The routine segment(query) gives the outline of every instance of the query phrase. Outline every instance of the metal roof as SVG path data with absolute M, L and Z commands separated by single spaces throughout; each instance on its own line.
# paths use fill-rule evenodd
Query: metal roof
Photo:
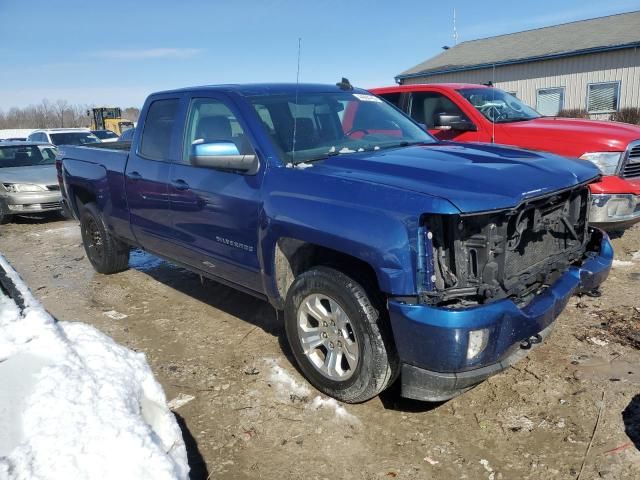
M 438 55 L 403 72 L 396 77 L 396 80 L 418 76 L 426 76 L 457 71 L 469 70 L 516 63 L 521 63 L 616 49 L 640 46 L 640 11 L 626 13 L 568 23 L 481 39 L 463 42 L 442 52 Z

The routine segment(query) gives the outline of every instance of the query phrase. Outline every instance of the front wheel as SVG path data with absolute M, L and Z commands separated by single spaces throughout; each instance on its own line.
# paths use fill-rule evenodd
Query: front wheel
M 395 377 L 398 362 L 386 319 L 386 312 L 377 310 L 363 287 L 345 274 L 327 267 L 316 267 L 298 276 L 289 290 L 285 306 L 285 326 L 289 345 L 302 372 L 317 389 L 328 395 L 344 402 L 355 403 L 366 401 L 382 392 Z
M 86 254 L 89 260 L 96 271 L 100 273 L 107 274 L 116 273 L 128 269 L 129 251 L 129 247 L 116 239 L 108 232 L 101 216 L 94 203 L 84 205 L 80 218 L 81 233 Z

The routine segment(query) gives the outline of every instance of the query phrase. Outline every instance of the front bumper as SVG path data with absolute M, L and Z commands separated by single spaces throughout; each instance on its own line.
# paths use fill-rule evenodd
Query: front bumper
M 613 250 L 607 235 L 596 229 L 593 234 L 599 244 L 597 251 L 590 253 L 580 266 L 572 266 L 552 285 L 538 295 L 526 307 L 520 308 L 512 301 L 507 299 L 480 306 L 455 310 L 420 304 L 408 304 L 393 300 L 388 301 L 391 323 L 397 349 L 402 364 L 401 379 L 403 396 L 428 401 L 440 401 L 454 397 L 504 369 L 526 355 L 528 348 L 542 340 L 550 331 L 554 322 L 574 293 L 595 289 L 607 278 L 613 258 Z M 486 347 L 475 357 L 468 360 L 469 332 L 486 328 L 487 334 Z
M 11 214 L 19 214 L 34 213 L 55 210 L 59 210 L 63 207 L 61 203 L 62 199 L 60 191 L 45 191 L 41 192 L 15 193 L 9 193 L 1 199 L 6 213 Z
M 592 201 L 590 209 L 590 223 L 601 228 L 610 229 L 627 227 L 640 221 L 640 196 L 628 193 L 629 194 L 592 194 Z

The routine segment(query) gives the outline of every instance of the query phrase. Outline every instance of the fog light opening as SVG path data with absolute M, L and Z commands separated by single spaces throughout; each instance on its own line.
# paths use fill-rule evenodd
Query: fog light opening
M 487 329 L 482 329 L 478 330 L 473 330 L 469 331 L 468 345 L 467 352 L 467 360 L 473 359 L 480 355 L 486 348 L 488 344 L 489 330 Z

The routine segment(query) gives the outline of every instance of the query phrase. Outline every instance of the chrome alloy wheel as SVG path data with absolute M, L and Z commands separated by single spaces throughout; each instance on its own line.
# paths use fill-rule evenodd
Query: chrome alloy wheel
M 359 350 L 355 334 L 348 316 L 336 301 L 325 295 L 319 294 L 308 295 L 301 303 L 297 315 L 297 329 L 300 342 L 304 353 L 318 371 L 327 378 L 336 381 L 343 381 L 349 379 L 354 373 L 359 361 Z

